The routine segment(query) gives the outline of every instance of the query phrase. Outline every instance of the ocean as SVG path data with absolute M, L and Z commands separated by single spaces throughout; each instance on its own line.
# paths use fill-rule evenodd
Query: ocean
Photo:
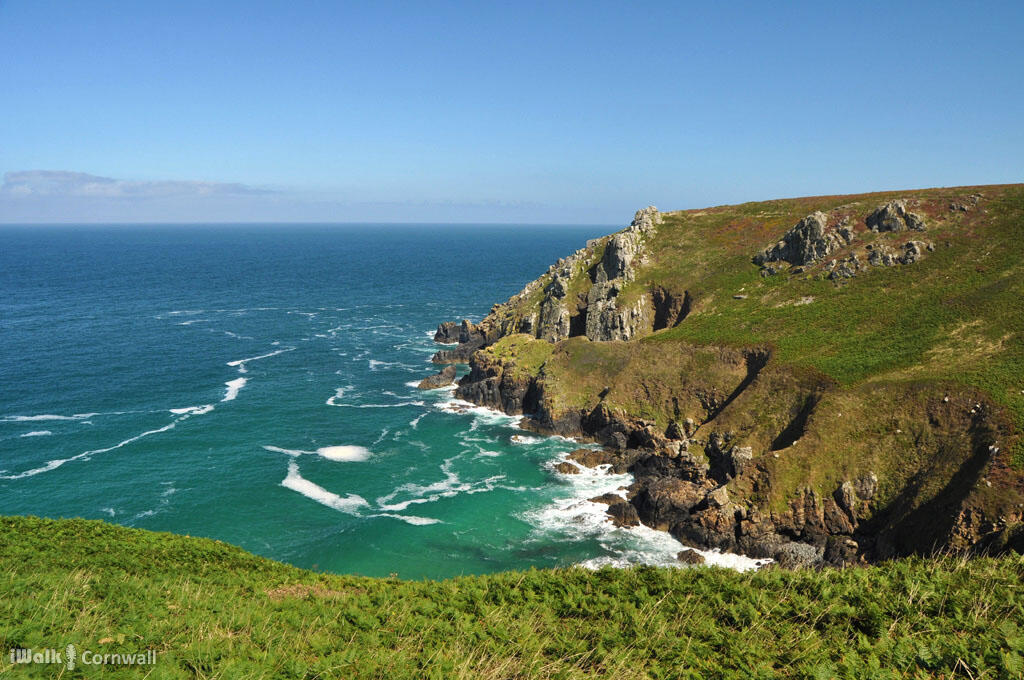
M 0 226 L 0 514 L 95 518 L 133 527 L 221 539 L 270 558 L 321 571 L 422 579 L 539 567 L 672 564 L 682 546 L 663 531 L 614 528 L 591 497 L 629 485 L 629 475 L 558 475 L 552 467 L 579 443 L 520 430 L 517 418 L 456 402 L 451 390 L 419 391 L 414 384 L 440 368 L 430 363 L 436 324 L 448 320 L 479 320 L 556 260 L 615 228 L 606 226 L 414 225 Z M 743 559 L 706 553 L 712 560 L 743 568 Z

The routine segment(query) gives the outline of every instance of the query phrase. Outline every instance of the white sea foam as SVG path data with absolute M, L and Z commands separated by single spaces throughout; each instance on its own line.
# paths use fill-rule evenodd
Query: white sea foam
M 430 484 L 424 485 L 409 483 L 399 486 L 390 493 L 376 499 L 376 503 L 382 510 L 391 511 L 403 511 L 411 505 L 429 503 L 445 498 L 453 497 L 462 493 L 472 494 L 489 491 L 495 488 L 498 481 L 504 479 L 505 475 L 497 475 L 475 482 L 463 482 L 451 468 L 458 455 L 444 461 L 441 467 L 445 479 Z M 398 495 L 412 496 L 405 500 L 393 502 Z
M 334 402 L 329 404 L 332 406 L 354 408 L 393 408 L 409 406 L 424 406 L 426 402 L 415 400 L 417 401 L 408 401 L 391 404 L 358 404 L 340 403 Z
M 221 401 L 224 402 L 235 400 L 240 391 L 248 381 L 244 376 L 224 383 L 226 387 L 225 394 Z
M 512 444 L 519 445 L 529 445 L 541 443 L 545 440 L 540 437 L 516 434 L 511 436 L 510 441 Z
M 596 468 L 579 467 L 579 474 L 558 476 L 568 484 L 568 493 L 557 498 L 547 506 L 523 513 L 523 518 L 535 527 L 535 538 L 546 540 L 596 540 L 608 554 L 583 561 L 581 565 L 592 569 L 607 565 L 621 567 L 641 564 L 681 567 L 675 555 L 686 547 L 666 532 L 652 529 L 643 525 L 629 528 L 616 528 L 606 513 L 607 505 L 587 500 L 608 493 L 625 497 L 624 488 L 633 482 L 630 474 L 609 474 L 609 465 Z M 728 567 L 741 571 L 757 568 L 767 562 L 743 556 L 710 551 L 698 550 L 708 564 Z M 545 464 L 550 470 L 559 462 L 567 460 L 565 453 Z
M 170 413 L 178 415 L 186 414 L 193 415 L 201 415 L 213 411 L 214 407 L 211 403 L 199 406 L 194 406 L 168 409 Z
M 0 479 L 14 480 L 29 477 L 56 469 L 68 462 L 79 460 L 87 460 L 93 455 L 108 452 L 125 446 L 148 436 L 173 429 L 180 421 L 188 418 L 190 414 L 185 414 L 163 427 L 147 431 L 129 438 L 109 447 L 91 450 L 63 459 L 55 459 L 47 462 L 43 466 L 12 475 L 1 475 Z
M 355 388 L 351 385 L 336 388 L 335 394 L 327 399 L 325 403 L 330 406 L 340 406 L 336 400 L 341 399 L 345 394 L 354 389 Z
M 311 451 L 287 449 L 270 445 L 265 445 L 261 447 L 268 451 L 287 454 L 293 456 L 316 453 Z
M 519 425 L 523 420 L 523 416 L 511 416 L 500 411 L 476 405 L 466 401 L 453 398 L 439 402 L 435 405 L 439 410 L 450 413 L 464 413 L 473 415 L 475 419 L 470 429 L 474 429 L 481 424 L 505 425 L 514 427 Z
M 100 508 L 100 511 L 103 512 L 107 513 L 110 517 L 114 517 L 116 515 L 116 511 L 112 508 L 108 507 L 103 507 L 105 508 Z
M 188 326 L 197 323 L 209 321 L 208 319 L 194 319 L 181 322 L 177 323 L 176 325 L 183 326 Z
M 287 454 L 291 456 L 310 455 L 318 455 L 329 460 L 343 462 L 358 462 L 367 460 L 372 455 L 370 450 L 362 446 L 344 445 L 321 447 L 314 451 L 293 449 L 288 449 L 271 445 L 265 445 L 261 447 L 268 451 Z
M 421 419 L 427 414 L 423 413 L 413 419 L 409 424 L 413 429 L 417 429 L 418 425 Z
M 318 448 L 315 452 L 320 456 L 330 460 L 352 462 L 365 461 L 370 457 L 371 453 L 367 448 L 359 446 L 347 445 L 338 445 Z
M 329 491 L 318 485 L 302 477 L 295 462 L 289 462 L 287 476 L 280 484 L 285 487 L 326 506 L 347 514 L 358 515 L 361 508 L 370 506 L 366 500 L 355 494 L 349 494 L 344 497 Z
M 295 350 L 295 347 L 287 347 L 266 354 L 230 361 L 226 365 L 233 367 L 237 367 L 240 373 L 247 373 L 246 363 L 272 357 L 283 353 Z
M 31 416 L 13 415 L 3 416 L 0 421 L 7 422 L 26 422 L 49 421 L 61 421 L 82 420 L 102 414 L 96 413 L 83 413 L 69 416 L 51 414 L 29 415 Z
M 53 434 L 52 431 L 46 430 L 40 430 L 38 431 L 31 431 L 20 435 L 21 438 L 28 437 L 49 436 Z
M 173 421 L 162 427 L 146 431 L 108 447 L 90 450 L 64 459 L 56 459 L 46 462 L 43 466 L 12 475 L 0 475 L 0 479 L 7 479 L 11 480 L 29 477 L 56 469 L 68 462 L 80 460 L 89 460 L 93 455 L 105 453 L 121 448 L 146 437 L 173 429 L 177 424 L 186 420 L 192 416 L 208 412 L 213 409 L 209 404 L 201 407 L 190 407 L 186 410 L 182 410 Z M 73 418 L 59 417 L 55 419 L 75 419 L 98 415 L 97 413 L 78 414 Z
M 373 517 L 383 517 L 392 518 L 404 521 L 410 524 L 420 526 L 442 523 L 439 519 L 425 517 L 406 515 L 402 515 L 391 513 L 379 513 L 368 516 Z

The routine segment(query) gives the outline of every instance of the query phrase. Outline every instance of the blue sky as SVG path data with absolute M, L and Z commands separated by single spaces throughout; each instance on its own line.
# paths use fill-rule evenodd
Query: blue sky
M 464 221 L 619 224 L 648 202 L 668 210 L 788 196 L 1024 181 L 1024 2 L 711 3 L 515 3 L 190 2 L 0 0 L 0 221 Z

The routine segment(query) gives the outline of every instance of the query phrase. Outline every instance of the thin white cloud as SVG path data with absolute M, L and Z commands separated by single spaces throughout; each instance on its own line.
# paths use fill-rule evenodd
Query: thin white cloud
M 15 198 L 59 197 L 102 198 L 130 198 L 135 199 L 181 197 L 227 196 L 247 196 L 268 194 L 273 192 L 238 183 L 171 180 L 155 181 L 130 181 L 70 171 L 33 170 L 6 172 L 0 188 L 0 195 Z

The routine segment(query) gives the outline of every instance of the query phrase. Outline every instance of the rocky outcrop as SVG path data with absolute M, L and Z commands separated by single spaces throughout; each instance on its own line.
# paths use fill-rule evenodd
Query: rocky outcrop
M 924 218 L 918 214 L 907 210 L 907 199 L 900 199 L 891 201 L 880 207 L 867 216 L 866 221 L 867 227 L 873 231 L 881 232 L 924 231 L 926 227 Z
M 754 264 L 765 265 L 775 262 L 785 262 L 794 266 L 807 266 L 822 260 L 834 252 L 850 244 L 854 238 L 852 230 L 844 224 L 830 225 L 828 216 L 819 210 L 805 217 L 786 233 L 779 242 L 767 248 L 753 258 Z
M 481 352 L 472 357 L 470 372 L 460 380 L 455 392 L 457 398 L 511 414 L 521 414 L 535 411 L 538 406 L 538 386 L 535 378 L 519 374 L 514 368 L 514 364 L 510 364 Z
M 418 385 L 418 389 L 425 390 L 436 389 L 448 386 L 454 383 L 457 372 L 455 365 L 448 365 L 442 369 L 439 373 L 429 376 L 421 381 Z
M 442 344 L 457 344 L 459 341 L 459 335 L 460 329 L 459 325 L 452 321 L 440 323 L 433 337 L 434 342 Z
M 586 318 L 586 337 L 593 341 L 631 340 L 640 335 L 644 334 L 652 328 L 651 309 L 646 295 L 641 295 L 633 304 L 626 307 L 620 307 L 617 298 L 619 290 L 617 283 L 613 281 L 595 285 L 590 289 Z
M 634 303 L 628 306 L 621 306 L 618 297 L 624 285 L 635 279 L 636 266 L 645 260 L 644 241 L 653 234 L 656 228 L 663 220 L 656 208 L 651 206 L 637 212 L 630 227 L 612 236 L 605 248 L 604 254 L 594 273 L 593 283 L 587 295 L 585 334 L 591 341 L 629 340 L 653 328 L 652 307 L 647 295 L 640 295 Z
M 484 330 L 467 320 L 463 320 L 456 336 L 453 322 L 442 323 L 435 334 L 435 342 L 437 337 L 448 338 L 454 337 L 458 344 L 456 348 L 449 350 L 439 350 L 431 359 L 433 363 L 467 363 L 474 352 L 490 343 Z

